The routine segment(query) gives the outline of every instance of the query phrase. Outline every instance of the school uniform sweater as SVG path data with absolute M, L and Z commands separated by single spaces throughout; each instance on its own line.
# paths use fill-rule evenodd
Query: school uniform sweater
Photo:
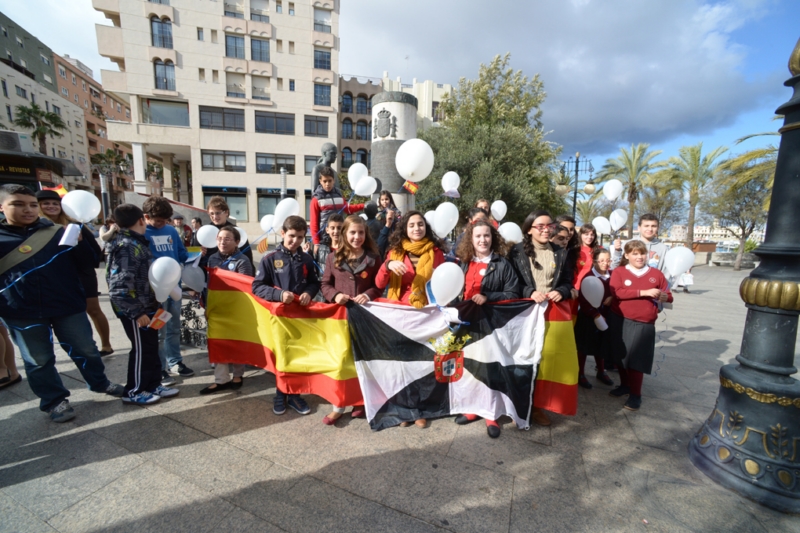
M 658 314 L 658 306 L 653 298 L 639 296 L 640 291 L 657 288 L 668 294 L 668 303 L 673 301 L 672 295 L 669 291 L 667 281 L 663 274 L 656 268 L 648 267 L 639 272 L 634 272 L 625 267 L 620 267 L 613 270 L 610 281 L 611 292 L 614 297 L 611 311 L 630 320 L 652 324 L 656 321 Z

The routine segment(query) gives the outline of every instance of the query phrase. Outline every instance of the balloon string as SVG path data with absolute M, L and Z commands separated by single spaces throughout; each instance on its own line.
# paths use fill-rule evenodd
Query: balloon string
M 29 274 L 48 265 L 61 255 L 70 251 L 74 248 L 70 247 L 56 254 L 49 260 L 45 263 L 39 266 L 33 268 L 24 273 L 8 285 L 2 289 L 0 289 L 0 294 L 1 294 L 13 286 L 22 279 Z
M 52 328 L 48 325 L 44 324 L 34 324 L 24 327 L 18 327 L 7 324 L 10 328 L 19 331 L 25 331 L 31 328 L 36 327 L 48 327 L 50 345 L 51 344 L 55 345 Z M 83 359 L 83 363 L 81 368 L 85 368 L 87 362 L 86 358 L 81 357 L 77 357 L 73 358 L 72 353 L 72 346 L 67 343 L 59 341 L 58 343 L 62 348 L 67 345 L 68 349 L 67 352 L 69 357 L 74 360 L 77 359 Z

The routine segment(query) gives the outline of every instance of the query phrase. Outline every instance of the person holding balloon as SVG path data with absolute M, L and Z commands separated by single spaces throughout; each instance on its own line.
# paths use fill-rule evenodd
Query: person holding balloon
M 572 294 L 575 262 L 571 258 L 567 249 L 551 244 L 550 238 L 556 226 L 548 211 L 539 210 L 530 213 L 522 224 L 523 242 L 516 244 L 509 253 L 509 260 L 517 273 L 521 282 L 522 290 L 522 297 L 532 299 L 539 304 L 546 301 L 558 302 L 572 299 Z M 531 419 L 539 425 L 547 426 L 552 423 L 542 408 L 534 406 Z
M 71 392 L 64 386 L 57 368 L 53 344 L 55 340 L 69 347 L 67 352 L 91 391 L 116 396 L 123 395 L 123 387 L 108 380 L 103 362 L 93 338 L 91 326 L 86 313 L 86 300 L 78 276 L 83 260 L 71 247 L 60 244 L 66 229 L 39 215 L 39 205 L 33 191 L 21 185 L 7 184 L 0 186 L 0 210 L 6 218 L 0 225 L 0 294 L 0 317 L 6 324 L 23 360 L 28 383 L 34 394 L 40 398 L 39 407 L 54 422 L 60 423 L 73 419 L 76 414 L 67 399 Z M 98 199 L 86 191 L 69 192 L 94 204 L 86 221 L 96 217 L 100 208 Z
M 85 259 L 77 275 L 85 291 L 87 312 L 93 323 L 101 340 L 100 355 L 105 356 L 112 354 L 115 350 L 111 347 L 109 322 L 102 310 L 99 301 L 99 293 L 96 269 L 105 255 L 87 226 L 81 225 L 80 244 L 74 248 L 74 252 L 78 253 Z M 62 199 L 57 192 L 50 190 L 41 190 L 36 193 L 41 216 L 65 227 L 74 222 L 67 215 L 62 208 Z
M 648 265 L 649 251 L 647 245 L 640 240 L 631 240 L 625 244 L 623 257 L 618 268 L 614 269 L 610 281 L 610 288 L 613 299 L 608 321 L 611 352 L 618 366 L 622 384 L 609 393 L 615 397 L 629 396 L 624 405 L 625 409 L 634 411 L 640 408 L 642 401 L 641 394 L 643 374 L 650 374 L 653 365 L 656 333 L 655 324 L 661 305 L 665 302 L 672 302 L 672 296 L 666 279 L 659 269 Z
M 321 283 L 321 291 L 326 301 L 344 306 L 351 302 L 358 304 L 364 304 L 381 296 L 381 292 L 375 285 L 375 278 L 382 265 L 376 246 L 369 232 L 366 222 L 360 216 L 350 215 L 344 221 L 342 228 L 342 243 L 334 252 L 328 255 Z M 325 425 L 333 425 L 345 413 L 345 406 L 334 406 L 333 411 L 322 420 Z M 363 406 L 354 406 L 351 415 L 354 419 L 364 417 L 365 413 Z
M 575 328 L 575 337 L 578 354 L 579 372 L 578 383 L 582 388 L 591 389 L 592 385 L 585 376 L 584 371 L 587 355 L 594 356 L 597 370 L 596 377 L 600 382 L 612 387 L 614 383 L 605 371 L 605 360 L 608 356 L 608 344 L 605 337 L 607 326 L 608 315 L 613 298 L 610 290 L 609 283 L 611 272 L 609 268 L 611 259 L 610 252 L 603 248 L 595 248 L 592 253 L 592 266 L 589 273 L 583 278 L 580 286 L 579 307 Z
M 400 221 L 391 236 L 387 258 L 377 273 L 375 285 L 382 290 L 389 285 L 387 298 L 419 309 L 427 305 L 426 283 L 431 279 L 434 269 L 446 261 L 439 241 L 435 236 L 432 229 L 419 211 L 410 211 Z M 419 419 L 414 422 L 419 427 L 424 428 L 428 425 L 426 419 Z M 411 425 L 405 422 L 401 426 Z
M 236 226 L 236 222 L 230 218 L 230 209 L 224 198 L 220 196 L 213 196 L 209 200 L 206 208 L 213 226 L 218 230 L 225 226 L 229 225 Z M 209 257 L 218 251 L 217 247 L 210 248 L 206 247 L 202 247 L 203 257 L 200 262 L 200 266 L 206 267 Z M 253 263 L 253 252 L 246 238 L 244 244 L 240 244 L 240 248 L 245 256 Z
M 492 302 L 516 299 L 520 297 L 521 289 L 517 275 L 510 263 L 505 259 L 506 243 L 488 219 L 481 219 L 469 224 L 456 250 L 456 254 L 465 277 L 463 300 L 470 300 L 476 304 L 481 305 Z M 501 431 L 496 420 L 485 419 L 489 438 L 498 438 Z M 470 423 L 480 418 L 474 414 L 461 414 L 456 417 L 455 423 L 461 425 Z
M 131 204 L 122 204 L 115 209 L 114 217 L 117 222 L 118 230 L 108 246 L 107 277 L 110 301 L 132 345 L 129 355 L 127 381 L 122 399 L 125 404 L 148 405 L 158 402 L 161 398 L 176 396 L 180 391 L 162 385 L 162 364 L 159 355 L 159 330 L 149 327 L 153 316 L 158 312 L 159 306 L 149 280 L 149 270 L 153 260 L 149 241 L 145 235 L 146 230 L 145 215 L 140 208 Z

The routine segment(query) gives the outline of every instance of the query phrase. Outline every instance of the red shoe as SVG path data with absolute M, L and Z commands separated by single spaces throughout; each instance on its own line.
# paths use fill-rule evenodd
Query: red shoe
M 352 410 L 351 415 L 352 418 L 365 418 L 365 409 L 362 407 L 357 407 Z

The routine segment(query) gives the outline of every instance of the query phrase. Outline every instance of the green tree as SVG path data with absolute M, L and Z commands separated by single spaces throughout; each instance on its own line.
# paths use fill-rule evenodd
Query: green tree
M 53 112 L 46 111 L 33 102 L 29 107 L 20 105 L 16 107 L 17 118 L 13 121 L 15 125 L 21 128 L 32 130 L 32 135 L 38 139 L 40 153 L 47 155 L 46 138 L 48 135 L 52 137 L 62 137 L 60 131 L 68 128 L 61 116 Z
M 509 67 L 510 55 L 495 57 L 489 65 L 480 65 L 478 80 L 461 79 L 457 88 L 444 98 L 440 107 L 445 117 L 440 126 L 421 132 L 420 137 L 431 145 L 435 155 L 435 165 L 430 177 L 420 183 L 416 204 L 421 211 L 433 209 L 442 201 L 441 176 L 448 171 L 456 171 L 461 179 L 460 198 L 453 201 L 462 213 L 471 207 L 478 198 L 503 199 L 508 207 L 507 219 L 519 222 L 534 208 L 542 208 L 561 213 L 567 206 L 555 193 L 553 180 L 556 173 L 558 148 L 545 140 L 540 121 L 541 113 L 539 107 L 546 97 L 537 75 L 530 79 Z
M 687 198 L 688 202 L 687 234 L 686 246 L 691 249 L 694 239 L 694 227 L 697 207 L 704 191 L 721 173 L 719 157 L 727 151 L 727 147 L 718 147 L 706 155 L 702 154 L 702 141 L 696 145 L 680 147 L 678 156 L 674 156 L 669 159 L 669 168 L 663 173 L 663 177 L 677 190 L 682 190 Z
M 586 224 L 591 224 L 595 217 L 601 216 L 601 206 L 596 197 L 592 197 L 586 200 L 579 200 L 576 209 L 576 214 L 581 225 Z
M 643 189 L 652 184 L 652 175 L 666 164 L 665 162 L 653 162 L 654 158 L 661 154 L 661 150 L 649 151 L 649 144 L 641 143 L 637 145 L 631 145 L 630 150 L 620 148 L 621 155 L 614 159 L 608 159 L 600 171 L 597 181 L 602 182 L 612 179 L 619 179 L 623 185 L 623 191 L 622 195 L 628 203 L 627 211 L 628 215 L 627 225 L 628 231 L 628 239 L 632 238 L 634 216 L 636 203 Z
M 638 202 L 636 206 L 636 219 L 647 213 L 655 215 L 659 221 L 659 233 L 667 232 L 671 226 L 682 221 L 686 208 L 686 204 L 681 191 L 669 188 L 662 185 L 653 184 L 643 188 Z

